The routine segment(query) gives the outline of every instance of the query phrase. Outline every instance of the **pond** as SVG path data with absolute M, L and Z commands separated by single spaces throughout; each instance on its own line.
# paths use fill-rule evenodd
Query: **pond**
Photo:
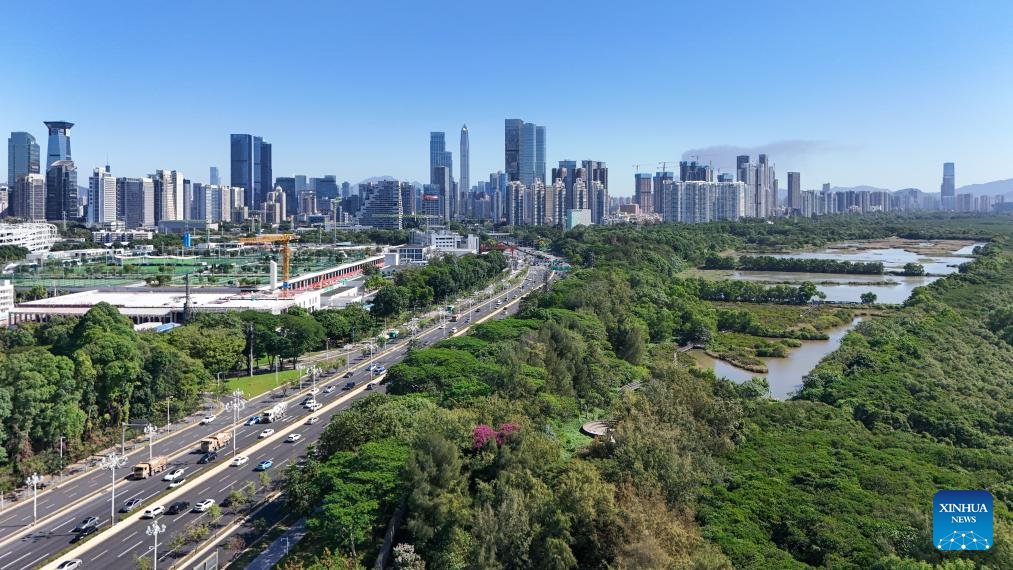
M 767 377 L 770 388 L 771 396 L 778 399 L 785 399 L 801 387 L 803 378 L 825 357 L 837 349 L 847 333 L 861 322 L 862 318 L 856 318 L 849 324 L 824 331 L 830 336 L 825 340 L 802 341 L 802 347 L 790 349 L 788 356 L 781 358 L 761 358 L 768 367 L 767 374 L 751 372 L 737 367 L 723 360 L 713 358 L 700 349 L 695 349 L 688 352 L 700 368 L 713 369 L 716 375 L 738 383 L 745 382 L 755 376 Z

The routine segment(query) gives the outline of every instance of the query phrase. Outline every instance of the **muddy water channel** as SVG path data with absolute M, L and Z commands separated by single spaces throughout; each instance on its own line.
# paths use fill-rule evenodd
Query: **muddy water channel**
M 903 303 L 916 287 L 926 285 L 946 275 L 956 272 L 961 264 L 971 261 L 974 247 L 983 244 L 968 242 L 947 242 L 948 250 L 927 242 L 906 242 L 899 240 L 890 244 L 843 243 L 820 250 L 787 253 L 769 254 L 775 257 L 829 259 L 857 262 L 882 262 L 887 271 L 900 271 L 907 262 L 921 263 L 928 275 L 917 277 L 893 275 L 871 275 L 758 271 L 702 271 L 713 278 L 796 284 L 810 280 L 826 295 L 826 301 L 847 302 L 860 302 L 860 296 L 867 292 L 876 293 L 878 303 Z M 783 399 L 789 396 L 801 386 L 803 378 L 826 356 L 838 348 L 844 336 L 862 320 L 857 317 L 851 324 L 824 331 L 830 336 L 827 340 L 803 341 L 803 346 L 791 350 L 785 358 L 762 358 L 769 370 L 767 374 L 758 374 L 736 367 L 728 362 L 710 357 L 701 350 L 694 350 L 689 353 L 700 367 L 713 369 L 716 375 L 738 382 L 744 382 L 755 376 L 767 377 L 772 397 Z

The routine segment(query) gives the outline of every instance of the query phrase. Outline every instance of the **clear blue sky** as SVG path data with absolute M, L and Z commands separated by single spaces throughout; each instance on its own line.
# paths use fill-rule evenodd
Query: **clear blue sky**
M 45 146 L 44 120 L 72 120 L 73 153 L 83 177 L 108 157 L 116 175 L 140 176 L 161 168 L 182 170 L 191 180 L 205 181 L 209 165 L 218 165 L 228 178 L 228 133 L 249 131 L 273 142 L 275 176 L 332 174 L 350 182 L 380 174 L 427 181 L 429 130 L 446 130 L 457 168 L 457 136 L 463 122 L 471 129 L 472 181 L 503 168 L 503 119 L 516 117 L 548 126 L 548 161 L 591 158 L 609 162 L 612 194 L 630 195 L 634 163 L 653 171 L 661 160 L 676 161 L 686 153 L 710 157 L 721 168 L 729 151 L 690 151 L 718 146 L 769 148 L 783 186 L 788 170 L 801 170 L 803 186 L 871 184 L 894 188 L 914 186 L 937 192 L 943 161 L 956 161 L 958 185 L 1013 177 L 1013 2 L 892 1 L 608 2 L 439 2 L 259 2 L 68 2 L 11 2 L 4 5 L 0 43 L 0 132 L 28 130 Z

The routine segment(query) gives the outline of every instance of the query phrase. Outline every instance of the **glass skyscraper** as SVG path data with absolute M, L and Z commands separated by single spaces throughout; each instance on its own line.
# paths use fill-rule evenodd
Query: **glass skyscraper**
M 29 174 L 40 174 L 40 148 L 33 136 L 26 132 L 12 132 L 8 141 L 8 186 L 13 189 L 19 177 Z
M 230 186 L 243 188 L 246 206 L 252 209 L 261 203 L 268 192 L 272 190 L 273 175 L 271 155 L 271 145 L 258 136 L 246 134 L 230 134 L 231 147 L 230 180 Z
M 532 185 L 535 179 L 546 181 L 546 130 L 544 126 L 540 126 L 517 119 L 506 119 L 504 132 L 505 164 L 505 170 L 510 181 L 519 181 L 528 186 Z
M 54 162 L 64 160 L 72 160 L 69 131 L 75 124 L 63 121 L 48 121 L 44 123 L 48 129 L 47 170 Z

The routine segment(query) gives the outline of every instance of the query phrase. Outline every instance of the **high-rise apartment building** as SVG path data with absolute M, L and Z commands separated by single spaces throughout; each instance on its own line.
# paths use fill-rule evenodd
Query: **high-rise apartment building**
M 40 174 L 40 149 L 35 138 L 28 132 L 12 132 L 8 140 L 8 175 L 7 182 L 9 188 L 14 189 L 19 177 L 31 174 Z
M 652 181 L 652 177 L 650 173 L 643 173 L 637 172 L 635 175 L 635 181 L 633 201 L 638 205 L 641 213 L 648 214 L 653 212 Z
M 680 169 L 680 181 L 713 181 L 713 171 L 710 166 L 701 164 L 696 161 L 682 161 L 679 163 Z
M 179 171 L 159 170 L 148 176 L 152 181 L 154 189 L 154 210 L 155 224 L 163 220 L 182 220 L 187 219 L 190 213 L 190 202 L 187 198 L 183 175 Z
M 95 168 L 92 175 L 89 179 L 89 185 L 86 215 L 86 224 L 95 227 L 100 227 L 117 221 L 117 190 L 116 179 L 111 175 L 110 168 L 107 164 L 104 168 Z
M 952 211 L 957 210 L 955 196 L 955 164 L 951 162 L 943 163 L 943 176 L 940 189 L 941 209 L 948 211 Z
M 669 182 L 674 181 L 674 172 L 666 171 L 659 171 L 655 173 L 653 180 L 653 193 L 652 197 L 653 207 L 653 212 L 657 214 L 662 214 L 662 192 L 666 183 Z
M 230 186 L 243 188 L 245 192 L 244 203 L 248 208 L 256 208 L 264 199 L 267 193 L 272 190 L 273 177 L 271 145 L 258 136 L 247 134 L 230 134 Z
M 787 201 L 786 205 L 788 209 L 789 215 L 802 215 L 802 197 L 800 179 L 800 172 L 788 172 L 788 186 Z
M 661 195 L 662 217 L 665 222 L 702 223 L 717 220 L 736 220 L 744 216 L 747 208 L 747 185 L 741 182 L 665 181 Z
M 367 185 L 363 194 L 363 205 L 358 214 L 358 223 L 365 226 L 388 229 L 402 229 L 404 213 L 400 182 L 396 180 L 386 179 Z
M 12 215 L 30 222 L 46 220 L 46 179 L 43 175 L 33 173 L 20 176 L 14 188 L 9 207 Z
M 530 187 L 535 179 L 546 181 L 546 130 L 544 126 L 540 126 L 517 119 L 506 119 L 504 132 L 505 154 L 505 171 L 508 177 L 508 181 L 519 181 Z
M 524 184 L 518 181 L 510 181 L 507 186 L 506 211 L 506 223 L 512 225 L 523 225 L 525 222 L 525 212 L 526 206 L 525 201 L 527 190 Z

